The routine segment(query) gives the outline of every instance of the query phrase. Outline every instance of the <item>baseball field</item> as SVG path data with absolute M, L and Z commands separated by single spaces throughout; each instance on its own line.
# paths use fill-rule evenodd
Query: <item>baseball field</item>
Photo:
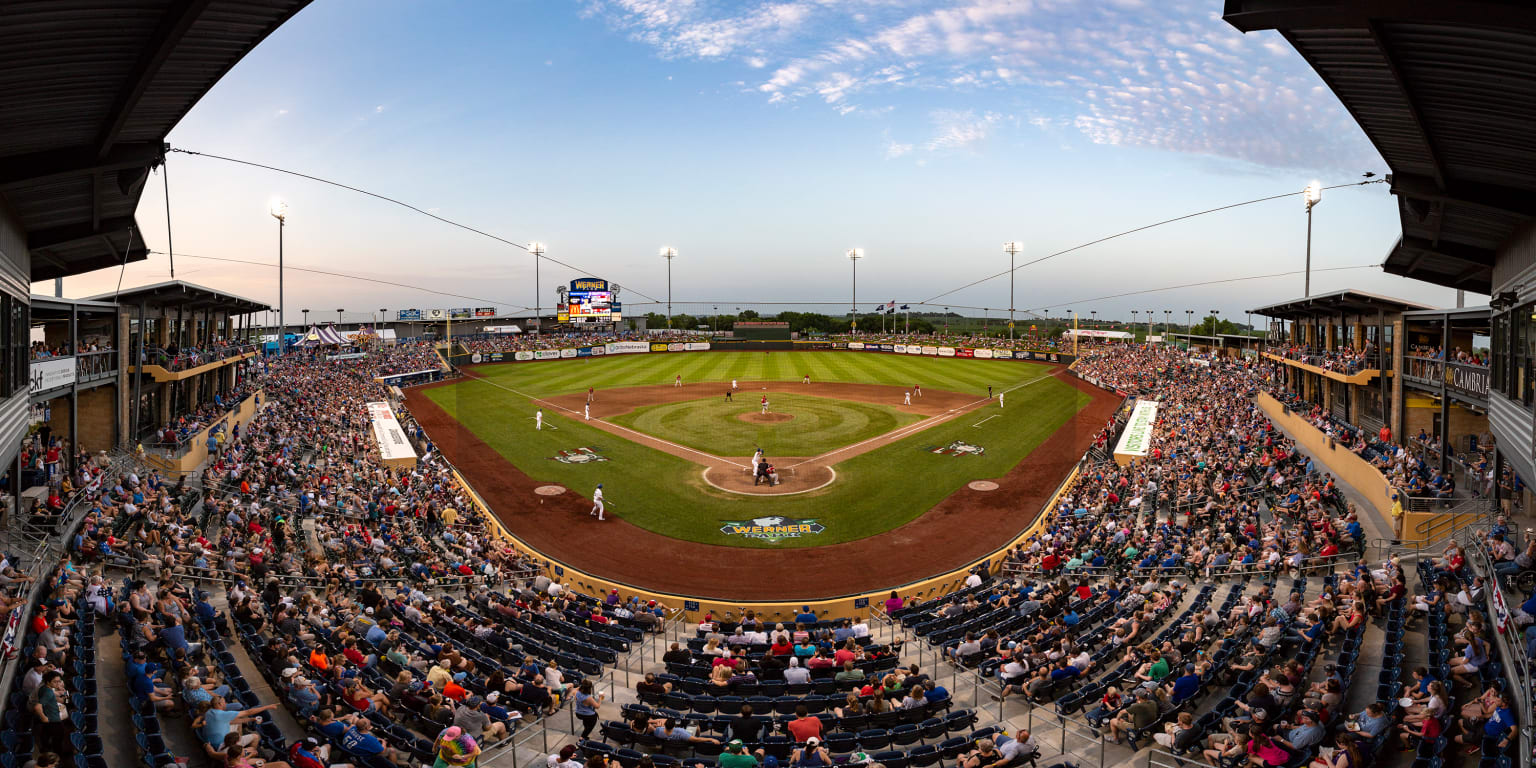
M 1058 431 L 1084 429 L 1074 418 L 1093 398 L 1080 386 L 1064 381 L 1059 367 L 1018 361 L 946 359 L 824 351 L 643 354 L 545 362 L 473 366 L 464 378 L 411 391 L 410 408 L 451 458 L 493 504 L 576 513 L 589 509 L 593 488 L 602 483 L 610 520 L 677 540 L 732 547 L 783 549 L 824 546 L 864 539 L 908 524 L 977 480 L 1001 480 Z M 759 447 L 781 477 L 779 486 L 753 485 L 749 456 Z M 982 502 L 1008 511 L 1008 484 Z M 438 437 L 459 431 L 463 440 Z M 1046 487 L 1058 478 L 1040 478 Z

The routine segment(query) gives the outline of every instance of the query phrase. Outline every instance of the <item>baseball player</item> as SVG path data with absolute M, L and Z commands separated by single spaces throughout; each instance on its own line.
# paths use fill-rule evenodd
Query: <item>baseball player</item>
M 803 384 L 810 384 L 810 376 L 808 373 L 803 375 Z
M 990 399 L 993 395 L 993 387 L 992 385 L 988 385 L 988 398 Z
M 998 393 L 997 397 L 1000 409 L 1004 408 L 1004 401 L 1005 393 Z
M 542 422 L 543 420 L 542 409 L 536 409 L 536 413 L 535 417 L 536 421 L 536 430 L 542 430 Z
M 584 406 L 584 420 L 590 420 L 590 402 Z
M 589 389 L 587 395 L 587 404 L 593 402 L 595 397 L 594 388 L 589 386 Z
M 589 515 L 595 515 L 600 521 L 604 519 L 604 506 L 602 484 L 598 484 L 595 489 L 593 495 L 593 507 Z
M 904 404 L 909 406 L 911 403 L 912 392 L 909 390 L 904 393 Z
M 733 378 L 731 382 L 731 390 L 735 392 L 738 388 L 738 384 L 737 380 Z
M 725 394 L 725 402 L 733 402 L 733 389 L 728 389 Z
M 680 387 L 682 386 L 680 373 L 675 376 L 674 385 L 676 387 Z
M 767 396 L 764 394 L 761 399 L 761 413 L 764 414 L 768 413 L 769 403 Z
M 914 389 L 915 393 L 918 397 L 922 397 L 922 392 L 920 384 L 916 384 L 918 385 L 914 385 Z

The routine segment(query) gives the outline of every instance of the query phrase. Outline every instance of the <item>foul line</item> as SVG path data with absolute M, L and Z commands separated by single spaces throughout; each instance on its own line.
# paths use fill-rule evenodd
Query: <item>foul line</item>
M 690 453 L 708 458 L 716 462 L 743 468 L 747 466 L 702 451 L 678 444 L 610 422 L 599 420 L 610 428 L 633 434 Z M 533 402 L 545 404 L 553 409 L 567 412 L 573 415 L 579 413 L 573 409 L 567 408 L 551 401 L 539 398 L 485 378 L 477 377 L 466 377 L 470 380 L 483 382 L 528 399 Z
M 975 424 L 972 425 L 973 428 L 977 428 L 987 421 L 996 418 L 1000 416 L 1000 414 L 994 414 L 983 419 Z
M 991 402 L 993 398 L 983 397 L 969 403 L 949 409 L 943 413 L 932 416 L 903 428 L 828 452 L 787 467 L 792 468 L 828 457 L 880 440 L 894 440 L 935 426 L 943 421 L 974 408 L 981 404 Z M 1063 369 L 1036 377 L 1001 391 L 1006 393 L 1018 390 L 1059 374 Z

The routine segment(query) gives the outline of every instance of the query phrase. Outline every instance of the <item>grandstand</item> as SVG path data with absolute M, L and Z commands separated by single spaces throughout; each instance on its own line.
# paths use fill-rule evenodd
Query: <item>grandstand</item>
M 0 541 L 0 608 L 8 617 L 0 679 L 0 767 L 336 766 L 513 765 L 727 768 L 853 765 L 916 768 L 1250 765 L 1333 768 L 1498 768 L 1531 764 L 1536 541 L 1532 536 L 1529 339 L 1532 289 L 1515 277 L 1532 249 L 1530 164 L 1508 171 L 1502 187 L 1399 180 L 1406 218 L 1389 270 L 1493 293 L 1491 307 L 1438 309 L 1350 290 L 1254 308 L 1278 323 L 1263 344 L 1185 335 L 1183 346 L 1031 338 L 851 335 L 820 341 L 817 354 L 842 355 L 887 343 L 1017 351 L 1113 394 L 1119 403 L 1024 533 L 942 587 L 790 610 L 703 608 L 710 595 L 664 595 L 637 585 L 594 591 L 510 534 L 412 416 L 400 388 L 461 375 L 461 366 L 533 360 L 536 353 L 650 343 L 697 355 L 719 338 L 694 332 L 465 335 L 450 345 L 409 334 L 269 351 L 251 321 L 268 303 L 178 280 L 76 300 L 28 294 L 22 286 L 147 257 L 131 232 L 144 174 L 161 162 L 169 128 L 228 69 L 305 2 L 215 3 L 144 3 L 159 24 L 114 25 L 111 12 L 42 8 L 21 23 L 74 33 L 57 56 L 83 67 L 61 90 L 15 100 L 18 125 L 56 125 L 47 136 L 1 124 L 0 327 L 0 430 L 6 503 Z M 1306 4 L 1229 1 L 1226 16 L 1238 28 L 1280 28 L 1298 50 L 1358 25 L 1366 56 L 1426 55 L 1506 34 L 1527 52 L 1536 39 L 1530 12 L 1437 8 L 1408 36 L 1349 2 L 1325 13 Z M 1440 88 L 1395 78 L 1406 104 L 1336 89 L 1351 107 L 1436 113 L 1447 124 L 1467 125 Z M 1502 133 L 1481 122 L 1470 146 L 1433 163 L 1453 178 L 1471 158 L 1528 145 L 1525 123 Z M 1447 239 L 1509 224 L 1492 243 L 1435 244 L 1420 236 L 1426 198 L 1442 222 L 1479 212 L 1481 227 L 1446 227 Z M 1137 401 L 1159 404 L 1147 450 L 1122 464 L 1113 452 Z M 749 349 L 793 349 L 785 324 L 741 336 Z M 390 414 L 411 455 L 387 453 L 369 417 Z M 1528 55 L 1486 78 L 1536 83 Z M 1307 55 L 1320 72 L 1351 65 Z M 1414 164 L 1387 146 L 1395 171 Z M 0 73 L 18 65 L 0 45 Z

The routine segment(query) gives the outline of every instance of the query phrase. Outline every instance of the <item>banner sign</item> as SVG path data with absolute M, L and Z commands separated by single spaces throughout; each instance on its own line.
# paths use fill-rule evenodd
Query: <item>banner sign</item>
M 898 354 L 907 354 L 909 349 L 908 345 L 898 344 L 894 346 L 894 351 Z
M 514 353 L 514 360 L 519 361 L 530 361 L 535 359 L 534 352 L 525 350 L 523 351 L 518 351 Z
M 846 348 L 850 350 L 863 350 L 865 346 L 862 342 L 847 342 Z
M 575 348 L 564 348 L 558 351 L 561 359 L 568 359 L 577 357 L 577 353 Z
M 1457 363 L 1450 363 L 1446 365 L 1448 371 L 1447 382 L 1451 388 L 1463 393 L 1485 398 L 1489 395 L 1490 373 L 1490 368 L 1483 366 L 1474 366 Z
M 923 355 L 928 356 L 934 356 L 939 354 L 939 348 L 935 346 L 923 346 L 921 349 Z
M 975 350 L 964 348 L 955 349 L 955 357 L 960 358 L 973 358 Z
M 1122 465 L 1147 456 L 1154 435 L 1158 406 L 1158 401 L 1139 399 L 1136 404 L 1132 413 L 1127 422 L 1120 440 L 1114 451 L 1115 460 Z
M 416 462 L 416 454 L 391 408 L 388 402 L 366 402 L 366 408 L 371 422 L 382 460 L 386 466 L 414 466 Z
M 575 349 L 575 356 L 579 358 L 591 357 L 594 347 L 581 347 Z M 595 349 L 601 350 L 601 346 Z
M 650 352 L 664 352 L 668 351 L 668 344 L 664 343 L 650 343 Z
M 956 349 L 952 347 L 943 346 L 945 347 L 938 347 L 937 352 L 938 356 L 943 357 L 956 357 Z
M 504 361 L 505 357 L 504 353 L 500 352 L 493 352 L 487 354 L 485 357 L 486 361 L 491 362 L 500 362 Z
M 427 309 L 424 316 L 428 320 L 442 320 L 446 318 L 446 312 L 442 309 Z
M 618 342 L 605 345 L 606 354 L 622 354 L 645 353 L 650 351 L 650 345 L 645 342 Z
M 994 356 L 994 350 L 988 349 L 974 349 L 973 354 L 974 358 L 983 359 L 992 359 Z
M 422 319 L 422 311 L 419 309 L 405 309 L 401 310 L 397 310 L 396 316 L 398 321 L 418 321 Z
M 544 360 L 559 359 L 561 355 L 559 350 L 538 350 L 533 353 L 536 360 Z
M 923 347 L 919 345 L 909 345 L 906 349 L 907 354 L 912 355 L 923 355 Z
M 569 286 L 569 292 L 594 291 L 610 291 L 609 283 L 604 280 L 593 278 L 581 278 L 570 281 Z
M 685 351 L 706 351 L 710 349 L 710 342 L 689 342 L 685 344 Z
M 849 349 L 848 342 L 834 341 L 831 345 L 833 349 Z
M 881 352 L 895 352 L 895 345 L 889 344 L 882 344 L 878 346 Z
M 52 358 L 31 362 L 30 367 L 30 378 L 29 393 L 34 394 L 58 387 L 72 385 L 76 380 L 77 363 L 75 357 Z
M 493 326 L 484 326 L 481 332 L 495 334 L 515 334 L 521 332 L 521 328 L 516 325 L 497 325 Z
M 25 604 L 15 608 L 9 613 L 6 627 L 4 631 L 3 640 L 0 640 L 0 657 L 10 658 L 15 650 L 15 642 L 21 623 Z
M 449 319 L 457 320 L 462 319 L 470 319 L 473 315 L 471 308 L 450 308 L 448 311 L 448 315 Z
M 368 357 L 367 353 L 361 352 L 353 353 L 330 355 L 326 356 L 326 360 L 331 361 L 339 361 L 359 359 Z
M 496 311 L 494 307 L 478 307 L 473 310 L 474 317 L 493 317 L 496 315 Z

